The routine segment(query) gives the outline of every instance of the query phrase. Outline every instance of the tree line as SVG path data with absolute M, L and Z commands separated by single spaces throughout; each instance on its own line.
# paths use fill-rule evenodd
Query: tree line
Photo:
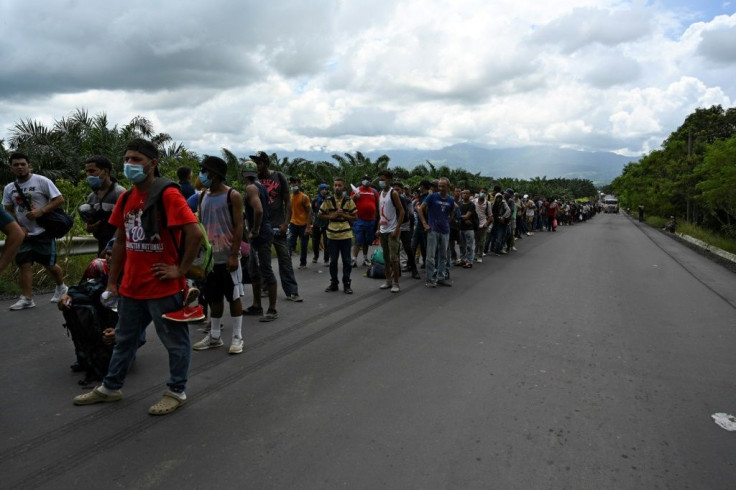
M 164 175 L 175 179 L 176 169 L 183 165 L 190 166 L 196 174 L 201 157 L 165 133 L 157 133 L 148 119 L 139 116 L 124 125 L 111 125 L 104 112 L 93 116 L 86 109 L 79 109 L 49 126 L 30 119 L 17 122 L 13 127 L 7 140 L 0 140 L 0 158 L 7 163 L 10 152 L 21 151 L 29 156 L 34 172 L 52 178 L 66 197 L 67 212 L 73 212 L 90 191 L 86 186 L 83 162 L 86 157 L 98 154 L 107 156 L 113 163 L 113 173 L 125 187 L 129 187 L 122 173 L 124 148 L 129 140 L 139 137 L 149 139 L 159 147 L 161 155 L 159 168 Z M 396 179 L 415 189 L 421 181 L 448 177 L 454 186 L 476 191 L 484 187 L 490 190 L 495 185 L 512 189 L 522 194 L 567 200 L 592 198 L 598 194 L 593 183 L 586 179 L 575 179 L 538 177 L 527 180 L 508 177 L 496 178 L 427 161 L 411 169 L 395 166 L 391 168 Z M 333 154 L 332 161 L 313 161 L 301 158 L 280 158 L 274 153 L 270 155 L 272 168 L 300 178 L 306 191 L 314 192 L 320 183 L 331 184 L 334 177 L 341 176 L 357 187 L 365 174 L 375 178 L 381 170 L 389 168 L 390 159 L 386 154 L 372 160 L 359 151 L 354 153 Z M 227 148 L 221 148 L 221 156 L 228 164 L 228 180 L 237 188 L 238 167 L 247 157 L 239 157 Z M 7 165 L 0 165 L 0 182 L 4 184 L 12 181 L 13 177 Z
M 661 149 L 651 152 L 640 160 L 626 165 L 621 175 L 613 181 L 611 187 L 619 197 L 622 206 L 634 209 L 643 204 L 646 213 L 665 217 L 672 216 L 697 224 L 729 238 L 736 238 L 736 108 L 723 109 L 719 104 L 708 108 L 697 108 L 663 143 Z

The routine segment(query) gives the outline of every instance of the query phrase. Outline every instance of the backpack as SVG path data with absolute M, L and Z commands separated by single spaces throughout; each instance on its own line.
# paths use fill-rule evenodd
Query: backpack
M 411 201 L 407 197 L 400 193 L 399 192 L 399 197 L 401 202 L 404 209 L 404 222 L 408 221 L 411 227 L 413 227 L 415 222 L 414 219 L 414 213 L 410 211 L 410 207 Z
M 63 325 L 71 336 L 73 341 L 78 362 L 84 369 L 88 378 L 101 380 L 106 374 L 114 346 L 103 344 L 103 331 L 109 327 L 115 327 L 118 319 L 117 312 L 104 307 L 100 302 L 100 295 L 106 290 L 106 280 L 91 280 L 69 288 L 67 293 L 72 299 L 71 308 L 61 310 L 65 321 Z
M 159 226 L 167 229 L 167 218 L 164 206 L 161 203 L 161 197 L 165 189 L 169 187 L 180 187 L 174 182 L 165 178 L 157 178 L 152 185 L 147 198 L 141 218 L 143 228 L 150 237 L 159 231 Z M 198 252 L 186 275 L 188 279 L 203 281 L 212 270 L 214 266 L 212 254 L 212 247 L 207 237 L 206 231 L 198 218 L 197 223 L 202 233 L 202 238 Z M 176 248 L 177 253 L 180 257 L 183 252 L 183 245 L 186 241 L 183 235 L 181 242 L 177 244 L 172 231 L 168 229 Z M 121 204 L 123 211 L 132 191 L 128 189 L 121 197 Z M 155 217 L 157 211 L 161 215 L 160 223 Z
M 385 279 L 385 264 L 373 261 L 366 272 L 366 277 L 373 278 L 380 278 Z
M 195 258 L 192 262 L 186 274 L 186 278 L 200 281 L 204 281 L 209 273 L 214 269 L 214 262 L 211 244 L 208 239 L 207 233 L 202 223 L 198 219 L 197 224 L 202 234 L 202 238 L 199 249 Z M 183 250 L 178 249 L 180 256 L 182 251 Z

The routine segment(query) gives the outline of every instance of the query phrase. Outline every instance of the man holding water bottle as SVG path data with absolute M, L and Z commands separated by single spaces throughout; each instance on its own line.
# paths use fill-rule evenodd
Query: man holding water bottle
M 168 387 L 161 400 L 148 409 L 151 415 L 162 415 L 172 412 L 187 401 L 185 392 L 191 357 L 191 342 L 187 323 L 165 320 L 162 315 L 182 308 L 186 285 L 185 276 L 199 249 L 202 236 L 197 220 L 174 182 L 160 177 L 158 170 L 159 155 L 157 147 L 149 141 L 136 138 L 126 146 L 124 174 L 135 186 L 120 197 L 108 222 L 117 228 L 113 246 L 105 302 L 111 302 L 118 296 L 118 324 L 116 328 L 116 342 L 108 369 L 102 384 L 90 392 L 73 398 L 76 406 L 121 400 L 125 377 L 135 357 L 141 333 L 152 321 L 162 342 L 168 352 L 170 377 L 166 383 Z

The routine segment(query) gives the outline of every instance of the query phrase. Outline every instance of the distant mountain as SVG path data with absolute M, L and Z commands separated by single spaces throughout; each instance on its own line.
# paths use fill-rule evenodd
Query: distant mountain
M 608 152 L 589 152 L 541 146 L 503 149 L 487 148 L 478 145 L 463 143 L 436 150 L 390 150 L 365 152 L 365 156 L 373 160 L 384 154 L 390 157 L 390 167 L 401 167 L 410 170 L 429 161 L 436 167 L 445 165 L 451 168 L 461 168 L 485 176 L 501 178 L 506 177 L 528 179 L 535 177 L 588 179 L 598 185 L 608 184 L 621 173 L 624 166 L 628 163 L 639 159 Z M 309 151 L 311 152 L 277 152 L 280 158 L 287 157 L 291 159 L 299 157 L 314 161 L 323 160 L 333 162 L 332 153 Z

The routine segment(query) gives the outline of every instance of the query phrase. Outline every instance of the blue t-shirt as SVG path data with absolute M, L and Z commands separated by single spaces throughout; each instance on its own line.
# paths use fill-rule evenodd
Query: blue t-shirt
M 196 192 L 194 194 L 190 195 L 187 199 L 187 203 L 193 213 L 196 213 L 197 211 L 198 206 L 199 202 L 199 194 L 200 193 Z
M 443 199 L 439 192 L 428 195 L 423 204 L 427 206 L 428 218 L 428 223 L 432 231 L 443 234 L 449 233 L 450 229 L 450 216 L 454 213 L 455 203 L 453 197 L 448 195 Z

